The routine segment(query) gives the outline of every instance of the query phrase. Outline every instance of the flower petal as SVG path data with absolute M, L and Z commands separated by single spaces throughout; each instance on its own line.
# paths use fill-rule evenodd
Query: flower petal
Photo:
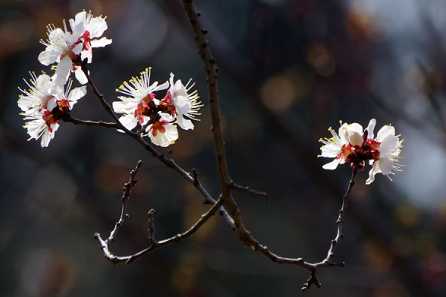
M 373 139 L 374 137 L 374 131 L 376 124 L 376 119 L 372 118 L 369 122 L 368 126 L 367 126 L 366 130 L 368 134 L 368 139 Z
M 385 125 L 378 131 L 376 140 L 380 142 L 382 142 L 384 138 L 385 138 L 389 135 L 395 135 L 395 130 L 393 126 L 387 125 Z
M 328 170 L 335 170 L 338 166 L 340 162 L 340 159 L 337 158 L 333 160 L 333 161 L 326 164 L 322 166 L 323 169 Z

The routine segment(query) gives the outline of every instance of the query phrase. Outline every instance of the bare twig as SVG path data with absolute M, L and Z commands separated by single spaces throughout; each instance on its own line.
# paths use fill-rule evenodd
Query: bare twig
M 119 126 L 117 123 L 113 122 L 95 121 L 87 120 L 83 120 L 75 118 L 68 114 L 61 119 L 64 120 L 62 121 L 71 123 L 75 125 L 79 125 L 90 126 L 108 128 L 118 128 Z
M 238 184 L 234 182 L 232 182 L 231 185 L 232 188 L 236 190 L 243 191 L 253 195 L 258 196 L 266 197 L 269 195 L 266 192 L 255 189 L 251 188 L 253 187 Z
M 251 233 L 243 223 L 240 209 L 231 195 L 231 191 L 233 187 L 233 183 L 229 173 L 225 151 L 223 133 L 221 123 L 221 113 L 219 104 L 218 83 L 218 68 L 214 57 L 204 35 L 208 33 L 203 27 L 199 20 L 199 14 L 194 7 L 193 0 L 183 0 L 184 9 L 191 25 L 195 36 L 195 42 L 206 71 L 207 76 L 213 129 L 212 130 L 214 138 L 215 150 L 223 198 L 223 204 L 235 222 L 235 229 L 241 242 L 253 250 L 262 254 L 274 262 L 288 264 L 296 265 L 304 268 L 310 272 L 310 277 L 302 287 L 302 290 L 306 290 L 314 284 L 320 288 L 320 282 L 317 278 L 317 269 L 320 267 L 335 265 L 328 265 L 328 260 L 315 263 L 306 262 L 301 258 L 290 258 L 279 256 L 257 240 Z M 353 184 L 352 178 L 343 200 L 346 200 Z M 342 214 L 338 224 L 338 233 L 342 228 Z M 332 258 L 334 254 L 334 246 L 329 252 Z M 342 206 L 340 213 L 344 211 Z M 333 246 L 337 243 L 332 242 Z M 339 237 L 336 242 L 340 239 Z
M 196 178 L 196 174 L 189 172 L 176 163 L 176 162 L 173 158 L 162 153 L 140 135 L 127 129 L 119 120 L 111 107 L 94 82 L 90 74 L 86 63 L 82 63 L 82 69 L 88 80 L 88 83 L 106 111 L 115 119 L 119 129 L 123 130 L 127 135 L 139 143 L 146 150 L 168 167 L 180 174 L 186 181 L 194 185 L 194 186 L 209 204 L 215 204 L 216 200 L 206 189 L 200 181 Z M 223 206 L 220 213 L 228 225 L 234 230 L 234 221 Z
M 185 240 L 191 236 L 200 229 L 200 227 L 206 223 L 218 210 L 221 206 L 223 201 L 220 197 L 212 206 L 209 210 L 200 216 L 200 217 L 190 228 L 183 232 L 159 241 L 155 241 L 153 237 L 152 240 L 147 247 L 140 250 L 136 252 L 126 256 L 118 256 L 114 254 L 110 251 L 109 244 L 109 240 L 107 239 L 104 240 L 99 233 L 94 234 L 96 239 L 97 239 L 100 246 L 106 259 L 114 263 L 125 263 L 127 264 L 140 257 L 154 250 Z

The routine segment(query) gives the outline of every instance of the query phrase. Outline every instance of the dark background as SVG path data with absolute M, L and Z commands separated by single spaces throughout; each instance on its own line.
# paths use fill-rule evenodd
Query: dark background
M 431 0 L 295 0 L 221 0 L 196 1 L 220 68 L 220 87 L 230 171 L 237 182 L 267 191 L 270 198 L 253 197 L 243 192 L 236 195 L 248 226 L 259 239 L 282 255 L 317 261 L 324 257 L 335 228 L 337 211 L 350 171 L 344 166 L 333 172 L 322 170 L 321 165 L 327 160 L 317 159 L 320 137 L 328 136 L 328 126 L 337 128 L 339 120 L 367 124 L 370 118 L 377 117 L 378 127 L 391 122 L 406 141 L 402 156 L 403 172 L 395 176 L 393 182 L 380 175 L 372 186 L 364 186 L 367 171 L 359 175 L 345 223 L 345 238 L 336 254 L 347 263 L 346 267 L 321 270 L 323 288 L 304 293 L 308 296 L 362 296 L 385 297 L 446 295 L 446 215 L 445 174 L 446 123 L 444 110 L 446 67 L 446 2 Z M 109 29 L 105 34 L 114 40 L 112 45 L 95 51 L 92 75 L 109 101 L 115 100 L 115 87 L 148 66 L 153 66 L 152 78 L 163 81 L 171 71 L 185 80 L 194 78 L 206 108 L 202 120 L 193 132 L 181 131 L 179 141 L 168 149 L 185 168 L 196 168 L 207 187 L 217 196 L 218 190 L 204 71 L 197 54 L 190 29 L 179 1 L 110 0 L 70 1 L 0 1 L 0 6 L 0 252 L 0 296 L 189 296 L 296 296 L 307 275 L 303 269 L 275 264 L 243 247 L 218 215 L 189 240 L 156 252 L 129 265 L 114 266 L 104 259 L 93 237 L 93 232 L 108 232 L 119 214 L 121 186 L 138 159 L 145 160 L 130 205 L 131 220 L 121 231 L 113 248 L 118 253 L 129 253 L 145 246 L 146 210 L 155 207 L 158 237 L 164 237 L 182 231 L 206 209 L 198 193 L 179 176 L 164 166 L 127 137 L 112 130 L 62 125 L 48 149 L 42 149 L 37 141 L 28 142 L 17 107 L 18 87 L 28 71 L 42 71 L 36 57 L 43 48 L 38 41 L 44 36 L 46 23 L 60 24 L 83 8 L 108 16 Z M 91 91 L 74 109 L 78 118 L 110 120 Z

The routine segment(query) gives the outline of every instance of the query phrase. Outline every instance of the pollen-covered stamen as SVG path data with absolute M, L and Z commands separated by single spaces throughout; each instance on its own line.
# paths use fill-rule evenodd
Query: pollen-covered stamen
M 59 114 L 60 112 L 62 116 L 64 114 L 68 112 L 69 112 L 70 108 L 70 101 L 69 103 L 68 99 L 60 99 L 56 101 L 57 106 L 59 110 Z

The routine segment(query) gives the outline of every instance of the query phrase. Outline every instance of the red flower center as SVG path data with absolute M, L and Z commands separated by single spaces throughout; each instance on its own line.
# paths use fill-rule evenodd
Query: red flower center
M 134 115 L 137 119 L 141 126 L 144 122 L 144 116 L 148 116 L 150 115 L 151 105 L 155 96 L 153 93 L 149 93 L 149 94 L 142 98 L 142 99 L 135 110 Z
M 159 133 L 165 133 L 166 130 L 164 126 L 167 122 L 162 120 L 154 122 L 150 128 L 152 135 L 156 137 L 158 134 Z
M 161 101 L 159 105 L 159 109 L 164 112 L 168 113 L 173 116 L 177 115 L 176 114 L 176 109 L 172 99 L 171 93 L 168 90 L 165 96 Z
M 381 143 L 373 139 L 365 139 L 362 145 L 353 145 L 349 144 L 343 145 L 341 151 L 337 156 L 338 159 L 343 159 L 352 166 L 356 166 L 360 169 L 364 168 L 366 164 L 366 161 L 373 160 L 379 160 L 380 156 L 380 151 L 379 151 Z

